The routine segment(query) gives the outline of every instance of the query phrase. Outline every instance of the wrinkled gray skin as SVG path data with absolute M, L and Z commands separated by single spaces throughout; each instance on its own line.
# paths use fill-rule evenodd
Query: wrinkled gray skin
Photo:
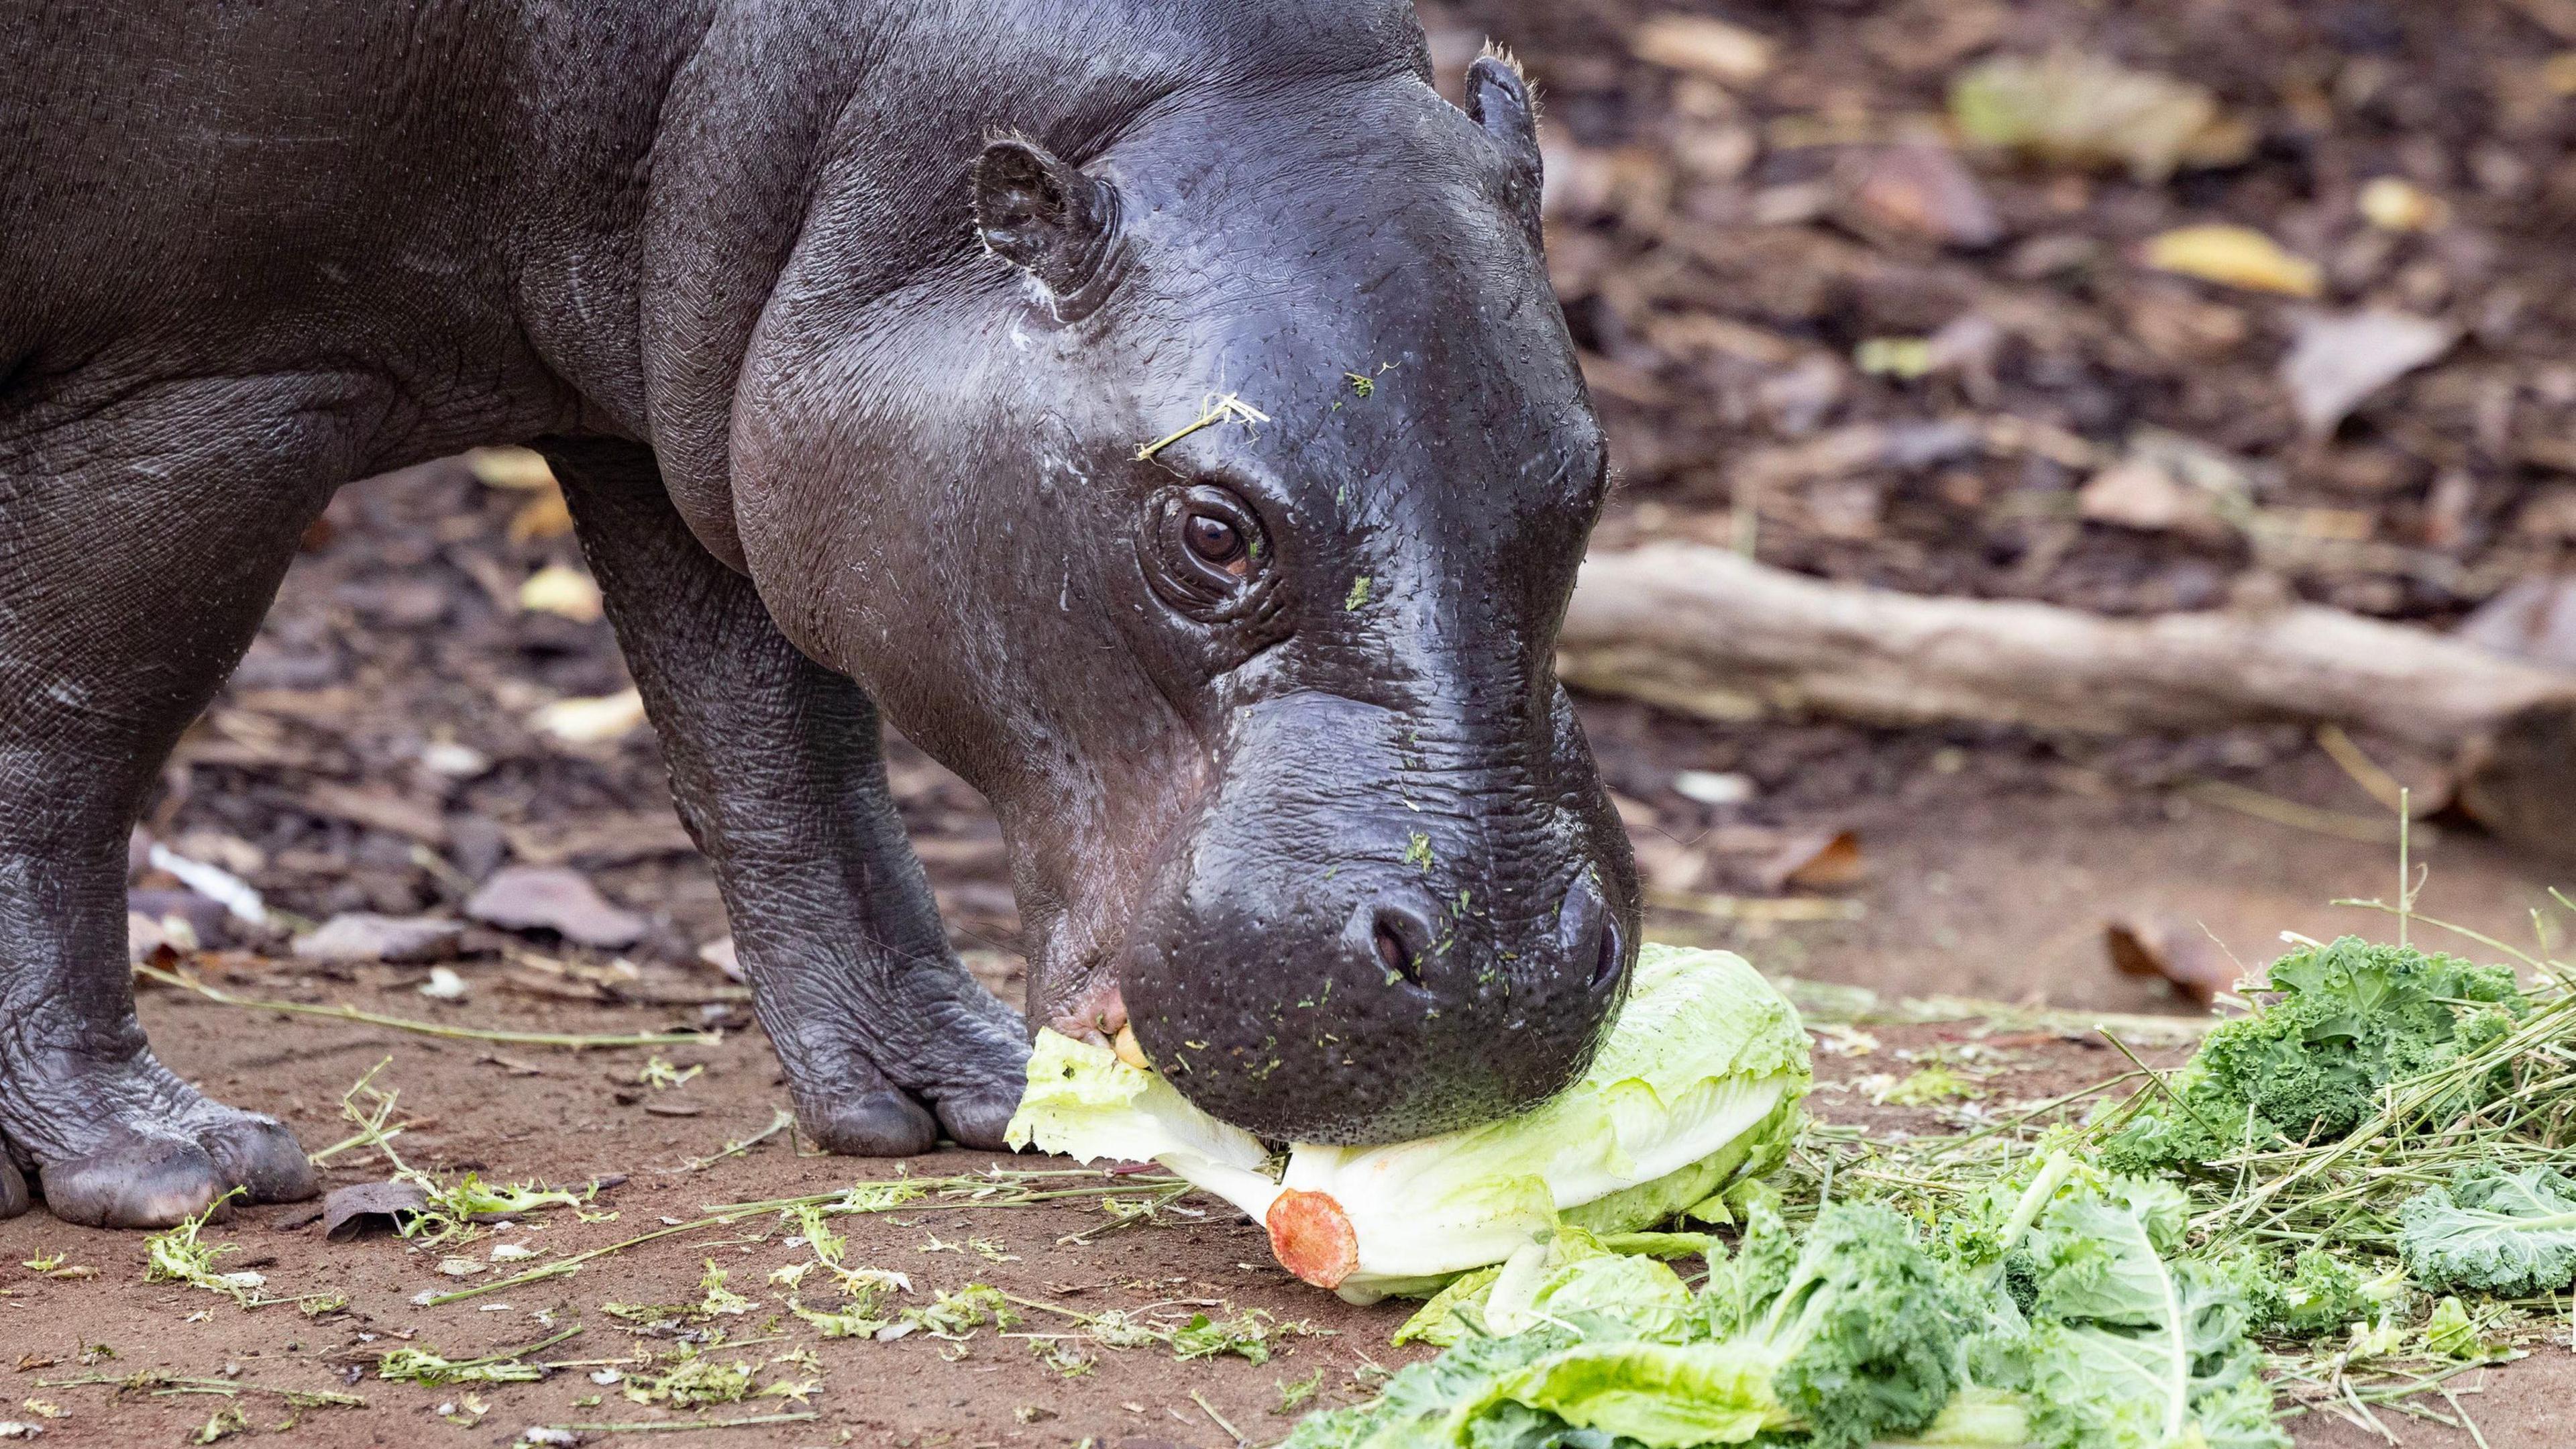
M 1553 636 L 1604 485 L 1603 446 L 1537 252 L 1538 159 L 1527 95 L 1507 63 L 1479 62 L 1465 113 L 1436 97 L 1410 8 L 1390 0 L 932 0 L 202 4 L 0 1 L 0 580 L 0 1138 L 56 1214 L 84 1223 L 163 1225 L 240 1185 L 251 1202 L 309 1195 L 314 1178 L 282 1125 L 212 1103 L 156 1062 L 135 1019 L 123 945 L 124 837 L 162 760 L 247 646 L 306 525 L 342 483 L 474 444 L 530 439 L 553 460 L 672 768 L 681 813 L 712 860 L 805 1130 L 850 1154 L 996 1145 L 1018 1093 L 1027 1032 L 958 968 L 886 791 L 877 709 L 991 798 L 1006 829 L 1033 965 L 1032 1022 L 1104 1039 L 1122 1027 L 1200 1104 L 1274 1138 L 1397 1139 L 1493 1117 L 1557 1089 L 1584 1066 L 1635 954 L 1634 866 L 1550 663 Z M 1138 456 L 1231 392 L 1271 420 L 1211 425 Z M 26 1206 L 26 1184 L 0 1165 L 0 1212 Z

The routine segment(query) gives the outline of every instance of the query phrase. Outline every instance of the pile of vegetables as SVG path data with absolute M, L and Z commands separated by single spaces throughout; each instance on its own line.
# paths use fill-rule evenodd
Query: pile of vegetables
M 2153 1183 L 2169 1200 L 2180 1267 L 2239 1303 L 2270 1382 L 2292 1400 L 2288 1412 L 2335 1412 L 2377 1433 L 2375 1405 L 2468 1427 L 2467 1406 L 2427 1407 L 2416 1396 L 2449 1398 L 2448 1379 L 2564 1327 L 2568 1291 L 2576 1285 L 2576 1183 L 2562 1169 L 2576 1140 L 2576 995 L 2565 967 L 2482 937 L 2472 939 L 2528 969 L 2476 964 L 2455 956 L 2351 938 L 2301 943 L 2266 969 L 2178 1071 L 2128 1073 L 2134 1090 L 2078 1125 L 2028 1115 L 1957 1136 L 1888 1141 L 1837 1128 L 1810 1131 L 1792 1169 L 1832 1178 L 1839 1192 L 1865 1193 L 1925 1221 L 1946 1220 L 2005 1187 L 2052 1151 L 2095 1171 Z
M 1154 1158 L 1266 1221 L 1283 1265 L 1358 1302 L 1393 1293 L 1431 1296 L 1395 1336 L 1447 1349 L 1392 1376 L 1377 1400 L 1310 1415 L 1287 1449 L 1683 1449 L 1716 1444 L 2064 1449 L 2255 1449 L 2288 1444 L 2282 1417 L 2333 1412 L 2386 1437 L 2374 1405 L 2474 1428 L 2447 1380 L 2563 1323 L 2576 1277 L 2576 981 L 2565 967 L 2477 937 L 2528 972 L 2395 945 L 2303 942 L 2271 966 L 2179 1070 L 2147 1068 L 2004 1116 L 1985 1103 L 1957 1109 L 1960 1133 L 1886 1136 L 1799 1120 L 1808 1059 L 1796 1014 L 1740 959 L 1649 947 L 1635 997 L 1590 1075 L 1563 1097 L 1508 1123 L 1389 1148 L 1269 1150 L 1102 1049 L 1043 1041 L 1016 1136 L 1088 1157 Z
M 1830 1449 L 1899 1444 L 2064 1449 L 2252 1449 L 2289 1443 L 2272 1418 L 2242 1284 L 2182 1257 L 2183 1199 L 2168 1183 L 2108 1176 L 2061 1155 L 2041 1164 L 2019 1193 L 1992 1198 L 1936 1239 L 1882 1204 L 1828 1203 L 1801 1232 L 1757 1201 L 1733 1253 L 1705 1239 L 1710 1273 L 1694 1293 L 1671 1268 L 1647 1258 L 1618 1256 L 1593 1236 L 1569 1229 L 1545 1250 L 1548 1269 L 1519 1284 L 1509 1267 L 1479 1295 L 1427 1307 L 1455 1330 L 1458 1346 L 1441 1359 L 1399 1371 L 1377 1402 L 1309 1417 L 1286 1449 L 1520 1449 L 1616 1445 L 1660 1449 L 1760 1442 Z

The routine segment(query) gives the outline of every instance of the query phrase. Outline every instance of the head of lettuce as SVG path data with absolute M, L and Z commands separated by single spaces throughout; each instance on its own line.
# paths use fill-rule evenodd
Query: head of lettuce
M 1042 1031 L 1008 1141 L 1080 1159 L 1154 1160 L 1265 1224 L 1283 1267 L 1354 1302 L 1433 1290 L 1457 1274 L 1497 1263 L 1564 1224 L 1604 1233 L 1636 1229 L 1685 1211 L 1779 1164 L 1790 1144 L 1810 1079 L 1807 1037 L 1793 1008 L 1738 955 L 1651 945 L 1642 950 L 1628 1001 L 1584 1078 L 1556 1097 L 1514 1118 L 1415 1141 L 1359 1148 L 1293 1144 L 1282 1165 L 1261 1141 L 1202 1112 L 1153 1072 L 1123 1063 L 1111 1050 Z

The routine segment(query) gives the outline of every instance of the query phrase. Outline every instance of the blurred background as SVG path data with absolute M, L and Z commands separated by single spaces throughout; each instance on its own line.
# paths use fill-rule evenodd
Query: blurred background
M 2397 896 L 2399 800 L 2428 911 L 2524 942 L 2561 931 L 2559 828 L 2576 759 L 2576 598 L 2561 577 L 2576 533 L 2576 0 L 1850 0 L 1690 5 L 1498 0 L 1420 7 L 1444 85 L 1491 39 L 1515 51 L 1543 92 L 1553 274 L 1612 439 L 1618 491 L 1578 598 L 1565 663 L 1651 884 L 1650 936 L 1741 947 L 1765 968 L 1889 991 L 2160 1010 L 2208 997 L 2292 930 L 2322 937 L 2381 924 L 2336 896 Z M 240 932 L 209 899 L 239 881 L 310 924 L 362 913 L 301 951 L 314 972 L 392 986 L 456 948 L 531 996 L 640 998 L 728 964 L 717 894 L 666 801 L 661 768 L 550 478 L 530 455 L 493 451 L 353 486 L 315 528 L 262 638 L 175 759 L 135 856 L 139 949 Z M 995 825 L 971 790 L 898 744 L 894 780 L 960 946 L 997 990 L 1017 992 L 1016 920 Z

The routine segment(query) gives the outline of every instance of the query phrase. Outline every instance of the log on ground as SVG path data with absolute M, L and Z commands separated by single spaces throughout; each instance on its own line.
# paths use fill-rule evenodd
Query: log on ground
M 2082 735 L 2199 731 L 2266 723 L 2331 724 L 2388 737 L 2455 761 L 2460 773 L 2459 803 L 2501 836 L 2563 856 L 2576 850 L 2576 678 L 2438 635 L 2314 605 L 2113 619 L 2041 603 L 1917 596 L 1800 576 L 1706 545 L 1659 544 L 1587 560 L 1560 641 L 1560 672 L 1568 684 L 1719 720 L 1814 714 L 1896 726 L 1971 721 Z

